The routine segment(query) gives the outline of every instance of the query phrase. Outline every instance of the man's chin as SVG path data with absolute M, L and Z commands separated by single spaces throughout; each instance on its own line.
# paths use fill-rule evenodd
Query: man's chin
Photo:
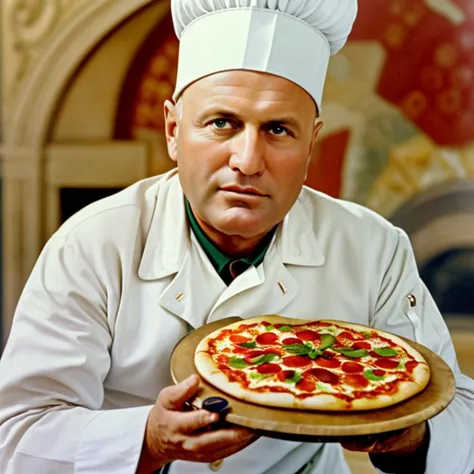
M 265 235 L 268 231 L 261 221 L 257 222 L 251 222 L 243 220 L 239 221 L 235 220 L 235 221 L 223 223 L 218 229 L 221 233 L 230 237 L 240 237 L 243 239 L 252 239 L 261 236 Z

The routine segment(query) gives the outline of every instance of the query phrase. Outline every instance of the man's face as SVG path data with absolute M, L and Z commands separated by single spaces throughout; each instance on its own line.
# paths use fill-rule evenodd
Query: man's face
M 280 222 L 292 207 L 300 192 L 305 179 L 315 139 L 322 124 L 316 124 L 316 107 L 309 94 L 295 84 L 283 78 L 267 74 L 247 71 L 231 71 L 212 75 L 198 81 L 187 88 L 176 107 L 168 101 L 165 105 L 169 156 L 177 162 L 180 181 L 184 192 L 200 224 L 221 234 L 249 239 L 263 235 Z

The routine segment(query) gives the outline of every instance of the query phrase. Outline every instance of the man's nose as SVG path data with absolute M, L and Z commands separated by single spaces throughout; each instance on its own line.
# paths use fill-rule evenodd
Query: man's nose
M 264 171 L 265 167 L 264 153 L 265 147 L 264 139 L 258 130 L 249 127 L 242 130 L 233 140 L 231 148 L 231 156 L 229 162 L 230 168 L 235 171 L 239 171 L 244 175 L 248 176 L 259 175 Z

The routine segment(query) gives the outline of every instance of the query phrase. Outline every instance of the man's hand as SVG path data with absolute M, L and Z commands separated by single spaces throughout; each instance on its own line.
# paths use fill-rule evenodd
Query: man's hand
M 346 450 L 366 452 L 370 454 L 381 453 L 388 453 L 396 455 L 410 454 L 416 451 L 422 444 L 427 430 L 425 421 L 422 423 L 406 429 L 388 432 L 376 435 L 367 435 L 348 437 L 341 439 L 340 443 Z
M 186 402 L 196 393 L 199 387 L 199 377 L 193 375 L 179 384 L 163 389 L 160 393 L 156 403 L 150 412 L 147 422 L 144 446 L 138 472 L 147 472 L 144 463 L 152 470 L 175 460 L 183 460 L 197 462 L 212 462 L 229 456 L 243 449 L 258 437 L 255 433 L 244 428 L 231 426 L 214 430 L 209 429 L 209 425 L 219 420 L 219 415 L 211 413 L 205 410 L 187 411 L 182 411 Z

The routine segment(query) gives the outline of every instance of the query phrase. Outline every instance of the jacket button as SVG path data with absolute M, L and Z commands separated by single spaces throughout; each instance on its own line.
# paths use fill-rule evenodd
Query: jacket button
M 212 462 L 212 463 L 209 464 L 209 467 L 211 471 L 217 471 L 221 468 L 224 461 L 223 459 Z
M 417 304 L 417 302 L 416 298 L 413 294 L 409 294 L 407 297 L 410 307 L 415 307 Z

